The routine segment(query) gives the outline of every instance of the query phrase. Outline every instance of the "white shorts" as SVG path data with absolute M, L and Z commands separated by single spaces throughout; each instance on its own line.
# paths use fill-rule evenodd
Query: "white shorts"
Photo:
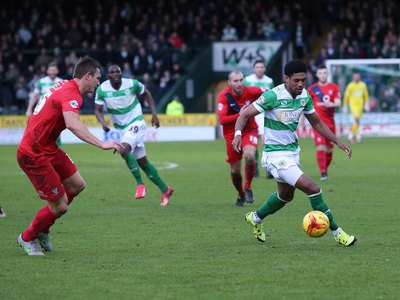
M 263 135 L 264 133 L 264 113 L 261 113 L 259 114 L 254 117 L 258 127 L 258 136 Z
M 287 154 L 279 156 L 277 155 L 269 155 L 264 152 L 261 163 L 264 168 L 266 167 L 268 170 L 274 177 L 278 182 L 286 183 L 294 187 L 297 181 L 304 172 L 300 168 L 300 159 L 299 154 L 293 154 L 287 155 Z
M 130 145 L 132 149 L 131 153 L 134 155 L 135 159 L 139 159 L 145 156 L 146 156 L 145 146 L 144 144 L 144 140 L 146 132 L 146 125 L 144 121 L 142 120 L 143 121 L 138 121 L 133 123 L 123 131 L 121 142 L 130 144 Z

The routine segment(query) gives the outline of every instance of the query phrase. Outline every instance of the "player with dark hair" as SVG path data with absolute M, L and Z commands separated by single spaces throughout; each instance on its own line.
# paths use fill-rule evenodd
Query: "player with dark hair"
M 114 126 L 120 133 L 122 143 L 125 147 L 121 154 L 137 183 L 135 198 L 138 199 L 145 197 L 145 186 L 141 176 L 138 164 L 148 177 L 161 191 L 161 206 L 165 206 L 169 204 L 169 199 L 173 192 L 172 188 L 166 185 L 159 175 L 157 170 L 147 159 L 144 141 L 146 130 L 146 126 L 138 96 L 142 95 L 145 101 L 148 103 L 152 113 L 152 125 L 157 128 L 160 126 L 154 101 L 150 93 L 142 83 L 135 79 L 122 78 L 122 73 L 121 68 L 117 65 L 113 64 L 108 67 L 108 79 L 97 88 L 95 100 L 95 115 L 105 131 L 109 131 L 110 129 L 103 115 L 103 107 L 106 107 L 109 115 Z
M 100 83 L 100 64 L 90 57 L 80 58 L 75 67 L 72 80 L 60 82 L 51 88 L 45 95 L 41 97 L 32 115 L 29 120 L 17 152 L 17 161 L 32 183 L 41 199 L 48 201 L 48 205 L 40 209 L 28 228 L 18 237 L 18 245 L 30 256 L 44 255 L 42 248 L 46 251 L 52 251 L 49 236 L 50 227 L 54 224 L 56 220 L 64 214 L 73 200 L 85 187 L 85 181 L 68 155 L 56 145 L 56 141 L 62 131 L 67 128 L 80 139 L 104 150 L 113 149 L 119 153 L 124 147 L 121 143 L 114 141 L 103 142 L 90 133 L 86 126 L 78 119 L 83 100 L 82 96 L 86 94 L 92 94 Z
M 328 68 L 324 65 L 317 66 L 316 75 L 318 82 L 312 85 L 307 89 L 313 101 L 314 107 L 319 117 L 329 128 L 336 135 L 336 130 L 334 116 L 336 107 L 340 107 L 341 103 L 339 87 L 335 83 L 328 82 Z M 320 179 L 324 181 L 328 180 L 328 169 L 333 157 L 333 143 L 321 135 L 313 128 L 314 137 L 316 148 L 316 156 L 321 175 Z
M 227 158 L 226 159 L 230 166 L 231 178 L 234 186 L 238 193 L 238 197 L 236 201 L 236 206 L 242 207 L 245 202 L 254 203 L 254 197 L 251 189 L 251 185 L 254 175 L 256 166 L 255 155 L 258 143 L 258 138 L 257 125 L 254 118 L 250 118 L 244 127 L 243 132 L 243 151 L 235 152 L 231 144 L 235 134 L 234 127 L 235 123 L 241 111 L 262 94 L 262 90 L 258 87 L 248 87 L 244 86 L 244 81 L 243 74 L 238 71 L 233 71 L 229 73 L 228 80 L 229 87 L 221 91 L 218 96 L 218 115 L 220 123 L 223 128 L 223 132 L 226 143 Z M 245 163 L 245 183 L 243 188 L 241 169 L 241 161 L 244 156 Z
M 253 234 L 261 243 L 266 240 L 262 222 L 264 218 L 275 213 L 293 199 L 296 188 L 304 192 L 309 199 L 313 209 L 325 213 L 329 219 L 334 238 L 338 243 L 347 246 L 353 245 L 356 241 L 355 237 L 344 232 L 335 222 L 332 214 L 323 197 L 321 188 L 300 169 L 300 159 L 299 155 L 300 149 L 296 132 L 300 116 L 303 112 L 311 126 L 327 139 L 331 141 L 347 153 L 348 158 L 351 158 L 352 151 L 350 147 L 339 140 L 319 118 L 313 106 L 312 100 L 305 88 L 307 68 L 302 61 L 294 60 L 287 63 L 284 68 L 284 77 L 285 83 L 277 86 L 271 90 L 263 93 L 257 100 L 242 111 L 235 125 L 235 137 L 231 146 L 239 153 L 242 148 L 241 132 L 248 120 L 261 112 L 265 113 L 265 143 L 262 162 L 270 171 L 277 181 L 278 191 L 270 195 L 268 199 L 257 211 L 247 213 L 245 219 L 253 228 Z

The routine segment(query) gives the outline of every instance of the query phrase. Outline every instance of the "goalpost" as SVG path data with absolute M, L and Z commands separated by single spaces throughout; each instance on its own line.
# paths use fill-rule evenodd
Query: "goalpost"
M 329 80 L 339 86 L 343 98 L 346 86 L 351 82 L 353 72 L 359 72 L 361 75 L 361 79 L 365 82 L 368 87 L 370 107 L 370 113 L 366 113 L 361 120 L 361 128 L 363 134 L 375 136 L 400 136 L 400 59 L 334 59 L 325 61 L 329 72 Z M 351 122 L 349 114 L 343 114 L 339 112 L 335 115 L 339 134 L 347 134 Z

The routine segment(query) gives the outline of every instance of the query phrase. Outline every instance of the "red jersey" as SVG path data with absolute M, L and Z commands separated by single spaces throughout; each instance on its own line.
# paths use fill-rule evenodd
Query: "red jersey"
M 50 91 L 41 97 L 32 114 L 29 120 L 20 144 L 19 149 L 21 152 L 30 156 L 36 156 L 52 154 L 56 152 L 58 148 L 56 142 L 61 133 L 66 127 L 62 112 L 69 111 L 79 114 L 82 103 L 82 98 L 77 83 L 73 80 L 58 82 Z
M 263 91 L 260 87 L 253 87 L 243 86 L 243 92 L 241 96 L 237 96 L 233 94 L 231 88 L 229 87 L 220 92 L 218 96 L 218 115 L 220 123 L 223 127 L 223 132 L 224 136 L 234 135 L 234 131 L 236 120 L 238 119 L 239 115 L 240 108 L 253 102 L 260 97 Z M 257 131 L 258 126 L 253 118 L 251 118 L 244 127 L 242 131 Z M 227 95 L 228 92 L 232 97 L 231 101 Z
M 335 107 L 325 107 L 320 105 L 320 103 L 330 102 L 334 102 L 334 100 L 341 97 L 339 88 L 336 84 L 332 83 L 328 83 L 323 86 L 318 83 L 316 83 L 308 87 L 308 91 L 312 99 L 317 113 L 322 121 L 329 126 L 335 126 L 334 117 Z

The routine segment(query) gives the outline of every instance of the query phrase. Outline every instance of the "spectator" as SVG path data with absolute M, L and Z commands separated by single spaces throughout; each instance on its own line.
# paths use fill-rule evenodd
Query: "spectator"
M 22 112 L 25 112 L 27 105 L 28 100 L 29 102 L 29 88 L 24 76 L 19 76 L 18 80 L 17 81 L 14 86 L 15 95 L 15 99 L 14 104 L 18 110 L 18 114 Z
M 148 53 L 146 49 L 142 46 L 139 50 L 135 55 L 133 59 L 133 65 L 134 73 L 138 75 L 142 75 L 146 72 L 152 71 L 154 67 L 154 61 L 153 56 L 149 53 Z
M 221 40 L 224 41 L 230 42 L 232 41 L 236 41 L 238 40 L 238 36 L 236 28 L 235 28 L 229 23 L 227 23 L 223 29 L 222 32 Z
M 175 96 L 171 102 L 167 105 L 166 110 L 166 114 L 172 116 L 176 116 L 183 115 L 185 110 L 184 107 L 184 106 L 181 102 L 178 96 Z

